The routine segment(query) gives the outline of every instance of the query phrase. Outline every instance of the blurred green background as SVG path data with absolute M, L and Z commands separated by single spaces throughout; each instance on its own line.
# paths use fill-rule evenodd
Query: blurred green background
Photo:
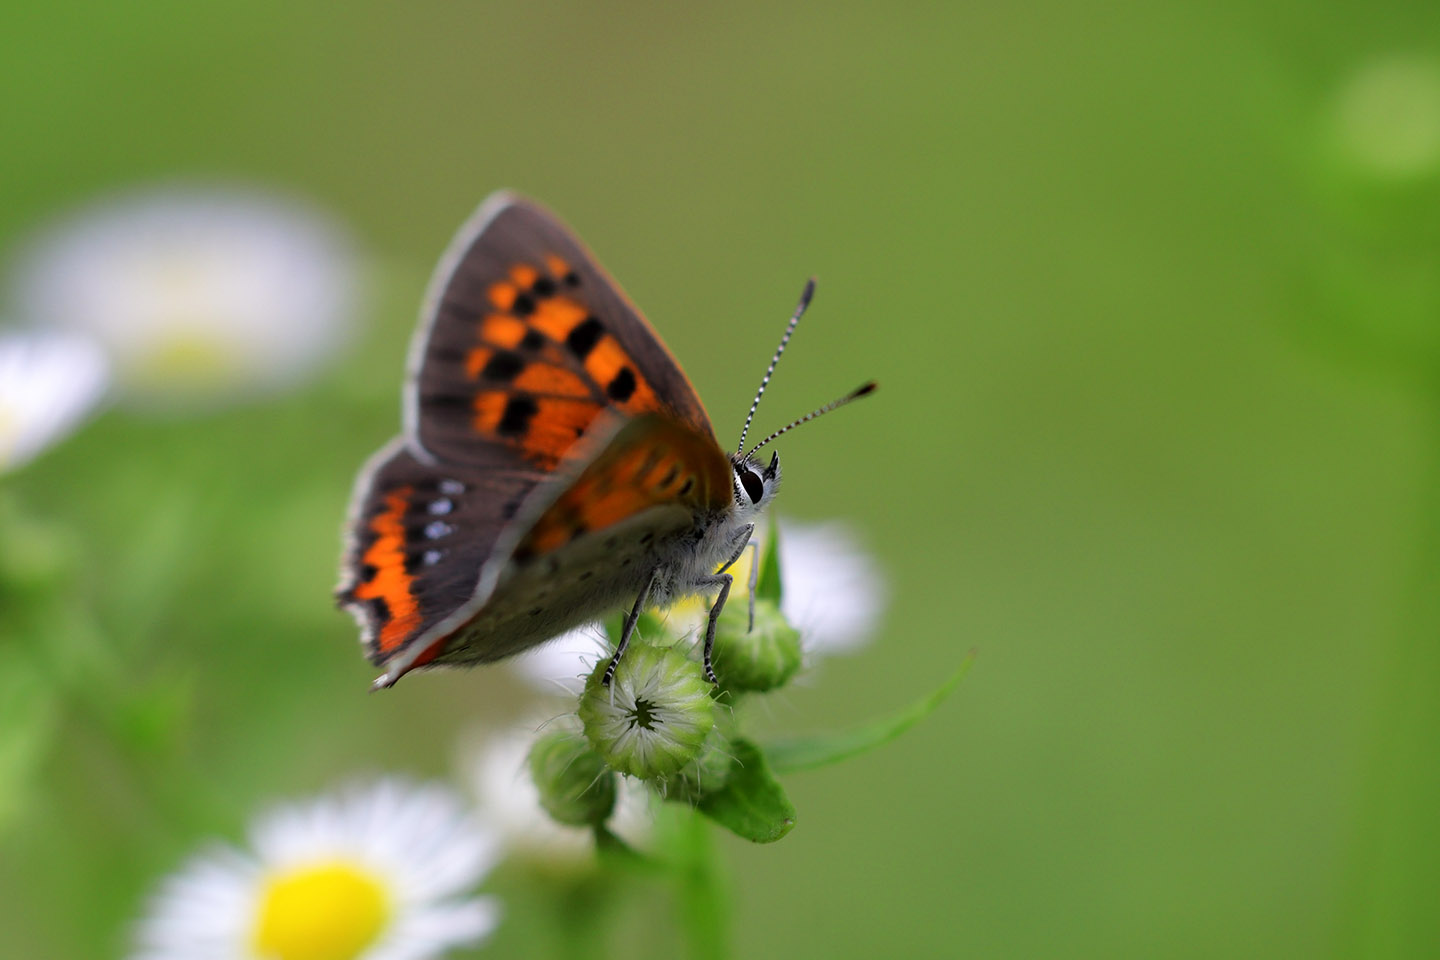
M 236 836 L 257 807 L 369 769 L 453 777 L 458 733 L 523 711 L 526 694 L 505 669 L 419 676 L 374 697 L 349 618 L 331 608 L 340 523 L 354 469 L 395 430 L 405 347 L 428 273 L 455 228 L 489 191 L 506 185 L 538 197 L 569 220 L 647 313 L 695 382 L 723 439 L 737 427 L 803 278 L 818 273 L 820 293 L 759 417 L 768 428 L 873 375 L 877 398 L 784 440 L 783 516 L 851 520 L 889 571 L 894 600 L 881 637 L 861 655 L 833 660 L 756 720 L 775 732 L 823 730 L 884 712 L 935 686 L 973 645 L 981 659 L 953 702 L 893 746 L 843 766 L 789 778 L 800 825 L 773 848 L 726 840 L 740 956 L 1229 957 L 1420 956 L 1440 952 L 1440 685 L 1440 485 L 1440 144 L 1440 28 L 1427 5 L 1345 3 L 688 5 L 265 3 L 10 4 L 0 10 L 0 244 L 16 243 L 51 216 L 118 189 L 176 180 L 249 183 L 306 197 L 350 226 L 371 267 L 364 332 L 319 381 L 291 394 L 197 419 L 108 413 L 3 485 L 31 513 L 69 529 L 90 627 L 11 632 L 65 645 L 47 657 L 103 664 L 77 673 L 33 779 L 2 785 L 18 819 L 0 840 L 0 921 L 7 957 L 113 957 L 151 885 L 207 836 Z M 546 916 L 510 889 L 508 917 L 485 956 L 543 954 Z

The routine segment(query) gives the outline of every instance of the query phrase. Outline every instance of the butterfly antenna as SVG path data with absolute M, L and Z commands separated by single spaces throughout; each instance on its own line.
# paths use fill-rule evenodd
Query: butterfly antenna
M 781 356 L 785 350 L 796 326 L 808 307 L 813 296 L 816 284 L 815 278 L 811 277 L 807 282 L 796 308 L 791 317 L 753 400 L 738 443 L 736 453 L 737 457 L 744 446 L 745 440 L 759 404 Z
M 847 394 L 817 409 L 777 430 L 760 442 L 746 454 L 744 459 L 749 459 L 761 448 L 783 434 L 799 426 L 871 393 L 877 388 L 878 384 L 874 381 L 869 381 Z

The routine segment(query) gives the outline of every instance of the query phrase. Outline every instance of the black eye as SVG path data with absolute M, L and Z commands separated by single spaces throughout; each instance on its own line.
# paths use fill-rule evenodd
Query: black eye
M 743 488 L 753 503 L 758 503 L 763 495 L 764 487 L 761 478 L 752 470 L 746 469 L 738 473 Z

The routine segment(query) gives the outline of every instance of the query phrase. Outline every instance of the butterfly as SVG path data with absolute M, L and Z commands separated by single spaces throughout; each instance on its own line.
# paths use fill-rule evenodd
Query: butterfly
M 497 661 L 630 604 L 617 648 L 603 678 L 608 685 L 643 608 L 687 594 L 715 592 L 705 638 L 704 669 L 710 681 L 715 624 L 731 588 L 729 568 L 750 544 L 755 522 L 782 482 L 778 454 L 763 463 L 755 453 L 788 429 L 873 390 L 872 382 L 794 422 L 744 454 L 745 437 L 769 378 L 815 289 L 809 282 L 756 395 L 735 454 L 723 451 L 692 385 L 649 324 L 571 232 L 543 207 L 505 191 L 488 198 L 456 235 L 431 279 L 411 348 L 403 397 L 403 432 L 370 458 L 355 479 L 336 600 L 358 620 L 365 654 L 385 671 L 374 684 L 386 688 L 415 667 Z

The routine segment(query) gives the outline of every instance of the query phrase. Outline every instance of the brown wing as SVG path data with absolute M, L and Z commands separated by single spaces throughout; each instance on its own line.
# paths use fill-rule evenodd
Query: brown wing
M 473 598 L 479 573 L 501 535 L 536 484 L 534 475 L 496 469 L 481 471 L 461 465 L 437 467 L 418 461 L 399 437 L 373 456 L 359 476 L 353 493 L 337 600 L 360 622 L 364 651 L 373 662 L 382 665 L 427 629 Z
M 374 566 L 373 576 L 357 578 L 343 598 L 362 619 L 372 618 L 375 641 L 366 645 L 373 661 L 388 668 L 380 683 L 390 685 L 408 670 L 429 662 L 484 662 L 513 654 L 632 600 L 659 558 L 733 504 L 728 460 L 713 441 L 667 415 L 655 414 L 627 420 L 610 417 L 608 430 L 588 438 L 557 479 L 533 488 L 513 523 L 489 527 L 482 497 L 490 472 L 477 476 L 475 511 L 459 487 L 470 474 L 462 469 L 436 487 L 415 481 L 413 461 L 401 450 L 375 472 L 375 481 L 355 494 L 360 505 L 357 528 L 371 532 L 352 547 L 353 564 Z M 409 516 L 428 517 L 436 493 L 445 498 L 444 512 L 455 517 L 455 552 L 440 555 L 427 567 L 423 542 L 407 548 L 425 529 L 418 523 L 396 523 Z M 464 543 L 473 535 L 484 541 L 490 553 L 484 558 Z M 373 611 L 375 595 L 385 606 Z
M 437 270 L 411 356 L 411 374 L 406 399 L 406 428 L 421 452 L 437 461 L 553 471 L 607 408 L 628 416 L 663 412 L 714 442 L 709 420 L 691 386 L 654 331 L 580 243 L 551 213 L 528 201 L 503 192 L 489 198 L 456 237 Z

